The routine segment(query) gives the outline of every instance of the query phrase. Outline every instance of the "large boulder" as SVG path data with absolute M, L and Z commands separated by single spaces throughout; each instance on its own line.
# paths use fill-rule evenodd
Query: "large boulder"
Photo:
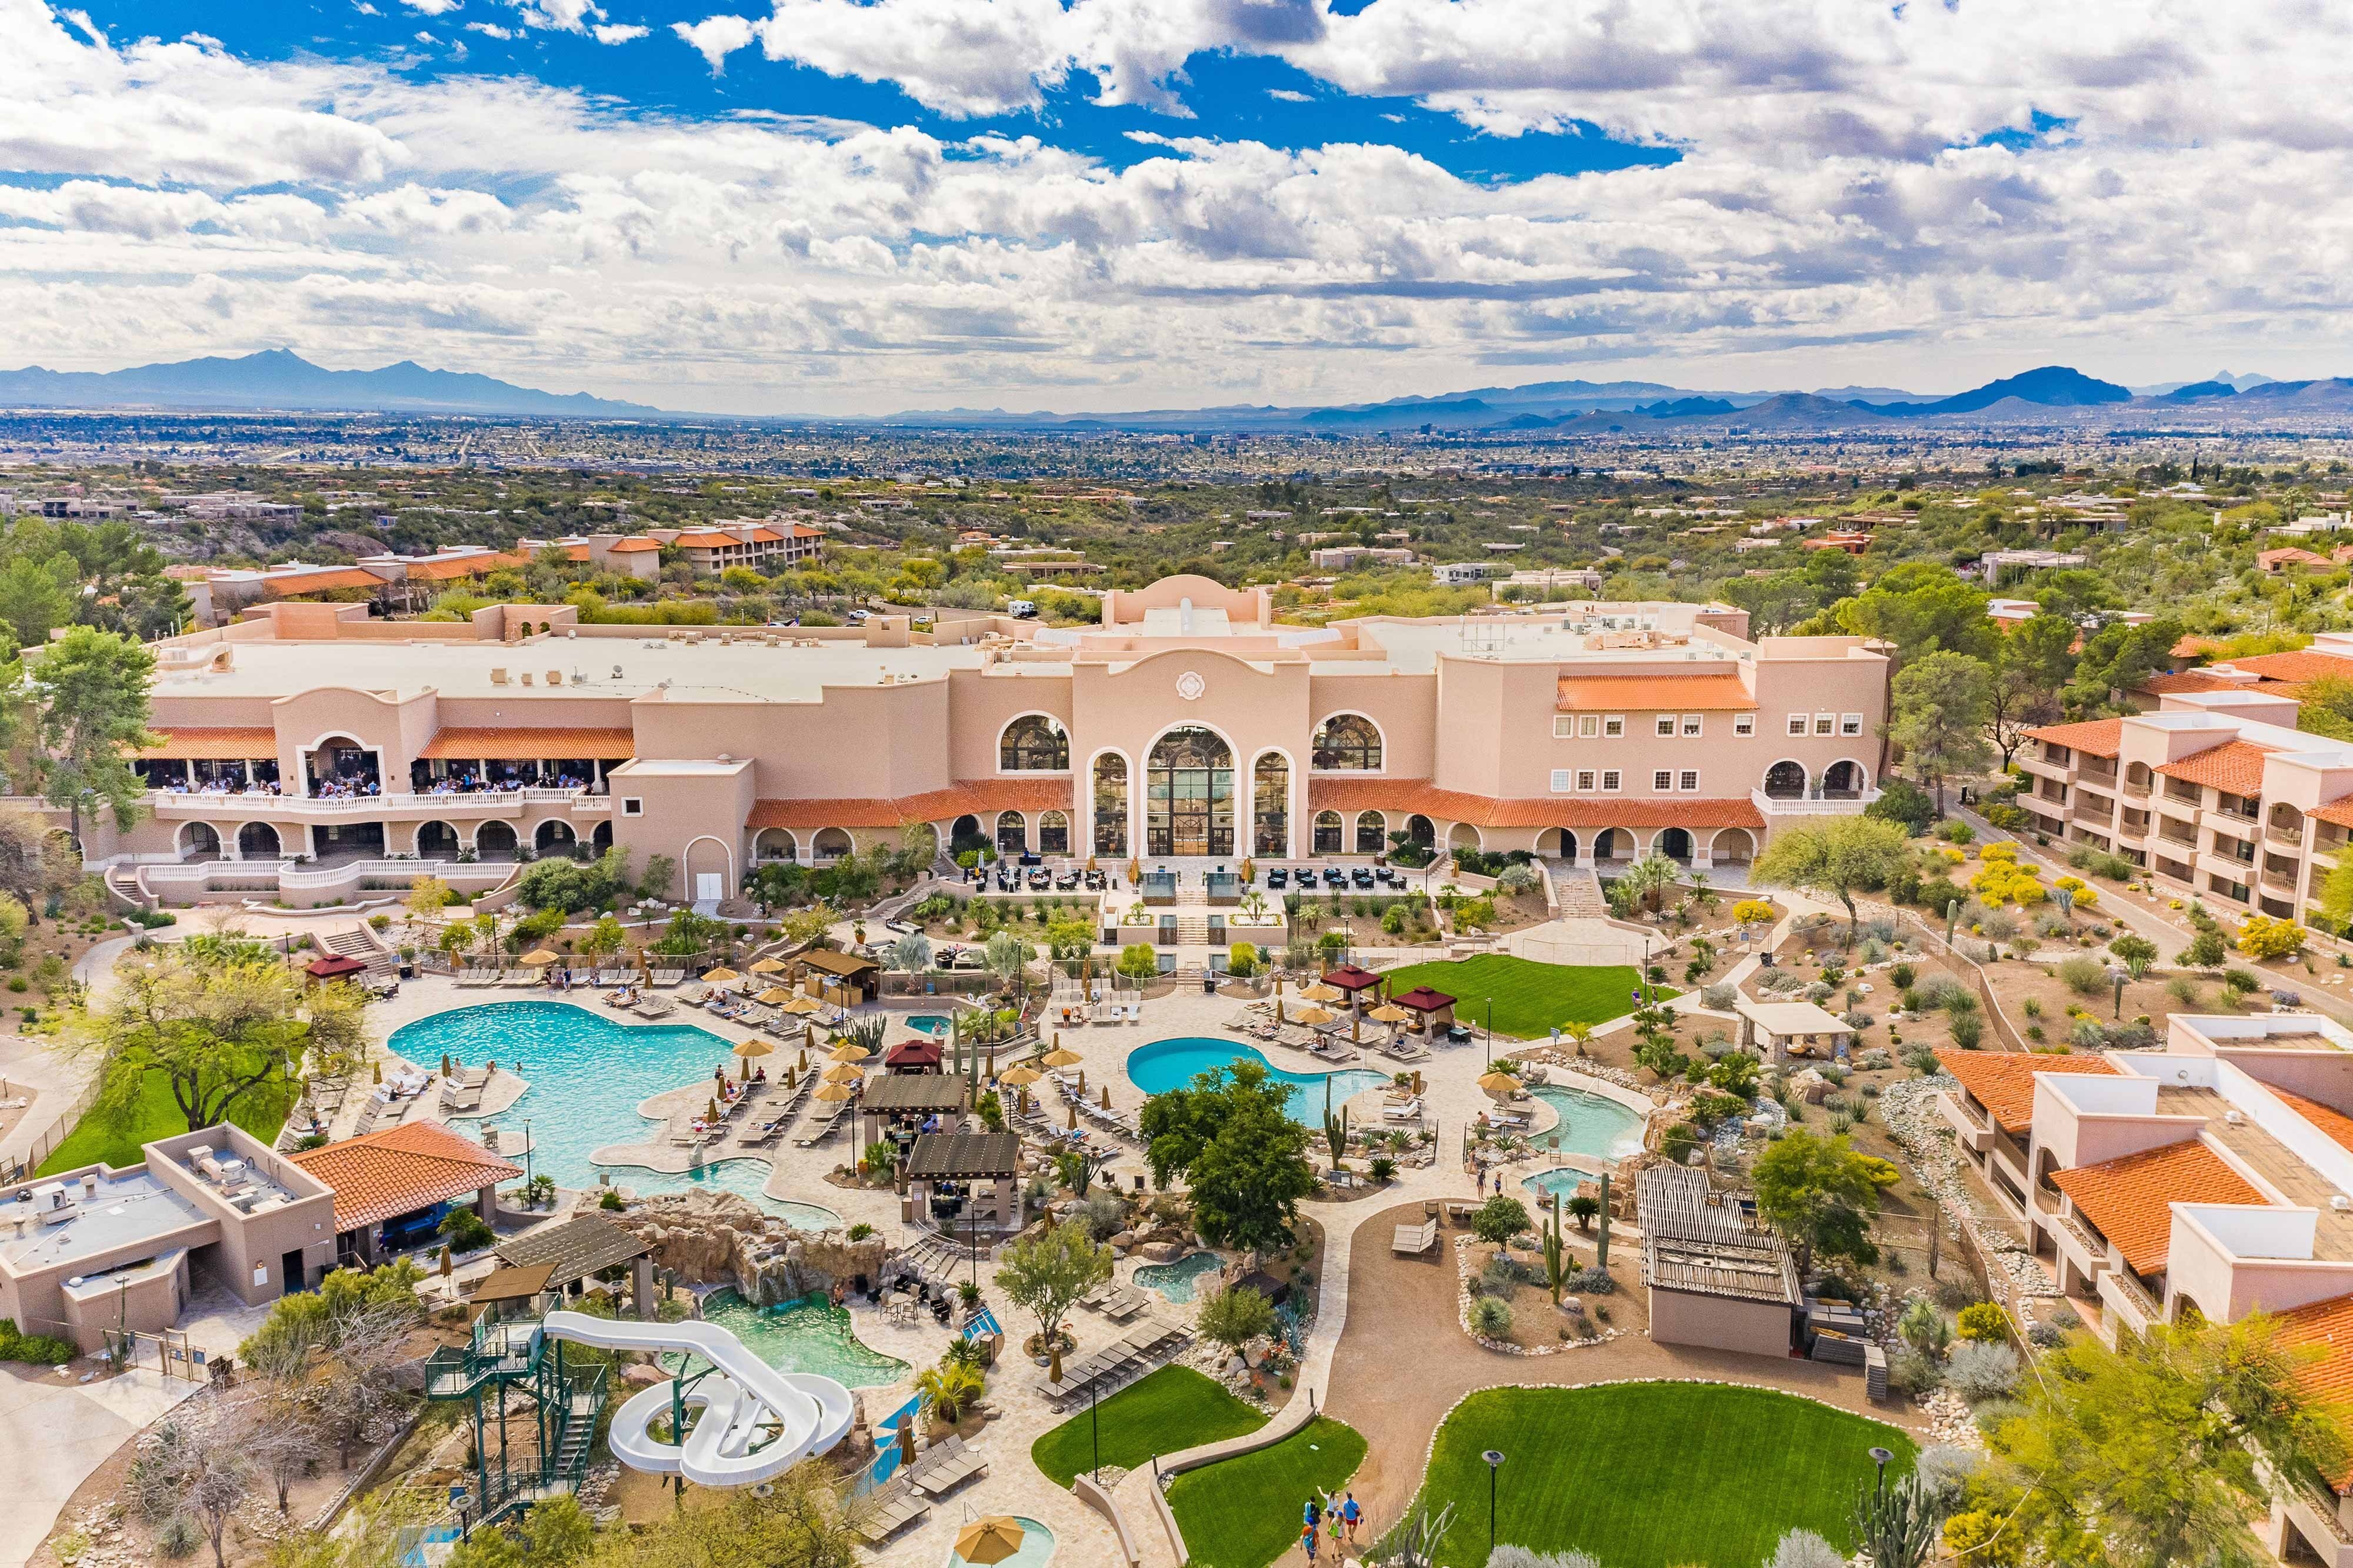
M 802 1231 L 738 1194 L 695 1188 L 684 1194 L 659 1196 L 608 1218 L 654 1246 L 654 1264 L 691 1286 L 731 1285 L 746 1300 L 761 1307 L 793 1300 L 863 1275 L 877 1279 L 890 1247 L 878 1237 L 852 1243 L 844 1230 Z
M 1154 1240 L 1144 1243 L 1141 1247 L 1141 1254 L 1146 1260 L 1156 1263 L 1173 1263 L 1185 1257 L 1189 1249 L 1182 1240 Z

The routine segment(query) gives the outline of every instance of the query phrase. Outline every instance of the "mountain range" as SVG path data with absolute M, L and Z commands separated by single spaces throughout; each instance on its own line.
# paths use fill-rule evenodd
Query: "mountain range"
M 1911 423 L 1938 427 L 2235 428 L 2298 423 L 2353 429 L 2353 377 L 2287 381 L 2223 371 L 2200 380 L 2134 389 L 2058 365 L 2040 367 L 1943 397 L 1866 385 L 1771 392 L 1688 389 L 1657 382 L 1561 380 L 1325 406 L 1229 405 L 1090 415 L 961 408 L 910 412 L 873 418 L 790 419 L 776 423 L 875 426 L 918 431 L 996 431 L 1389 434 L 1420 432 L 1531 437 L 1894 429 Z M 109 372 L 0 371 L 0 408 L 364 412 L 611 420 L 710 419 L 583 394 L 553 394 L 476 374 L 427 369 L 407 360 L 375 370 L 330 371 L 283 349 L 235 357 L 208 357 Z

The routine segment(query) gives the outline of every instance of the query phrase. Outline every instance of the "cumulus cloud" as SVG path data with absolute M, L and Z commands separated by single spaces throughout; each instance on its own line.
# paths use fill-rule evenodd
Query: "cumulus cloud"
M 440 16 L 462 8 L 463 0 L 401 0 L 401 4 L 413 11 L 430 16 Z M 363 10 L 373 10 L 369 7 L 363 6 Z
M 671 31 L 703 57 L 714 75 L 723 73 L 727 56 L 750 46 L 759 35 L 753 22 L 740 16 L 719 15 L 693 24 L 672 23 Z
M 619 45 L 648 37 L 651 29 L 642 25 L 619 25 L 599 24 L 590 28 L 591 34 L 598 43 L 609 46 Z

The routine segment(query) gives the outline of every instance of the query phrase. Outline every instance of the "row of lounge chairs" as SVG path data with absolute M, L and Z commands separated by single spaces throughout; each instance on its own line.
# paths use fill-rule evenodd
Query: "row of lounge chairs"
M 906 1527 L 928 1517 L 930 1502 L 936 1501 L 956 1488 L 988 1472 L 988 1460 L 955 1435 L 936 1442 L 900 1469 L 865 1501 L 858 1512 L 857 1533 L 871 1545 L 879 1545 Z
M 1060 1384 L 1042 1377 L 1036 1386 L 1058 1414 L 1068 1401 L 1086 1398 L 1091 1384 L 1097 1394 L 1113 1391 L 1142 1376 L 1191 1340 L 1191 1331 L 1156 1318 L 1147 1318 L 1119 1339 L 1062 1368 L 1063 1377 Z
M 1104 1108 L 1089 1100 L 1083 1092 L 1076 1087 L 1076 1081 L 1059 1071 L 1050 1073 L 1067 1103 L 1077 1110 L 1082 1118 L 1105 1130 L 1138 1142 L 1142 1142 L 1142 1134 L 1134 1118 L 1126 1113 Z
M 1107 1283 L 1080 1300 L 1079 1305 L 1082 1308 L 1099 1312 L 1110 1321 L 1123 1322 L 1134 1316 L 1149 1304 L 1148 1297 L 1128 1286 Z
M 1100 1002 L 1051 1002 L 1046 1012 L 1054 1025 L 1065 1027 L 1091 1025 L 1114 1026 L 1141 1024 L 1143 1020 L 1143 1003 Z

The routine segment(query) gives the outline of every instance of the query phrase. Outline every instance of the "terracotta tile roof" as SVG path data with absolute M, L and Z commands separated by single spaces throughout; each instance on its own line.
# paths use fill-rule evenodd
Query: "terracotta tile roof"
M 739 545 L 744 542 L 730 534 L 716 531 L 697 531 L 681 533 L 670 542 L 679 547 L 693 549 L 722 548 Z
M 589 559 L 590 548 L 586 542 L 561 546 L 567 560 L 573 562 L 586 562 Z
M 2306 650 L 2252 656 L 2227 660 L 2230 668 L 2277 681 L 2305 682 L 2327 677 L 2353 679 L 2353 659 Z
M 522 567 L 529 563 L 525 557 L 512 553 L 493 552 L 415 561 L 406 563 L 406 574 L 411 580 L 443 581 L 487 574 L 497 570 Z
M 1966 1051 L 1948 1047 L 1935 1052 L 1940 1063 L 1989 1112 L 2005 1131 L 2022 1132 L 2031 1126 L 2033 1094 L 2033 1075 L 2043 1072 L 2114 1075 L 2116 1070 L 2102 1057 L 2035 1053 Z
M 2251 689 L 2252 683 L 2233 681 L 2202 671 L 2193 671 L 2150 676 L 2133 689 L 2137 691 L 2160 696 L 2168 694 Z
M 2353 1405 L 2353 1295 L 2342 1295 L 2280 1311 L 2276 1320 L 2279 1342 L 2289 1348 L 2310 1348 L 2319 1352 L 2316 1359 L 2298 1367 L 2295 1374 L 2307 1391 L 2324 1403 L 2344 1406 Z M 2353 1489 L 2353 1458 L 2328 1481 L 2341 1495 Z
M 1753 710 L 1759 706 L 1754 695 L 1736 674 L 1687 676 L 1562 676 L 1557 679 L 1557 711 L 1634 712 Z
M 2188 658 L 2208 656 L 2220 651 L 2221 644 L 2211 637 L 2191 634 L 2180 637 L 2169 651 L 2170 658 Z
M 2263 1196 L 2204 1144 L 2193 1139 L 2095 1164 L 2053 1173 L 2052 1179 L 2121 1253 L 2132 1270 L 2144 1276 L 2164 1270 L 2168 1259 L 2172 1203 L 2265 1204 Z
M 1573 796 L 1494 799 L 1472 794 L 1435 788 L 1429 781 L 1314 775 L 1309 781 L 1308 809 L 1352 812 L 1371 809 L 1396 814 L 1418 814 L 1483 827 L 1556 827 L 1583 829 L 1609 827 L 1764 828 L 1763 816 L 1751 800 L 1632 795 Z
M 333 1190 L 335 1221 L 339 1233 L 372 1225 L 441 1202 L 470 1196 L 481 1188 L 524 1174 L 522 1167 L 509 1163 L 438 1122 L 420 1121 L 285 1156 Z
M 2023 731 L 2028 738 L 2069 748 L 2088 754 L 2113 759 L 2120 755 L 2121 719 L 2107 719 L 2097 721 L 2038 727 Z
M 910 796 L 756 801 L 745 825 L 750 828 L 886 828 L 914 822 L 938 822 L 969 813 L 978 815 L 1006 811 L 1038 812 L 1059 810 L 1075 815 L 1075 783 L 1068 777 L 1031 779 L 1017 778 L 963 781 L 946 789 Z
M 2238 795 L 2253 797 L 2262 794 L 2263 759 L 2271 753 L 2271 749 L 2242 741 L 2232 741 L 2172 763 L 2158 765 L 2154 771 L 2158 774 L 2211 787 Z
M 629 553 L 658 550 L 661 547 L 657 541 L 642 536 L 630 536 L 617 541 L 608 547 L 608 553 Z
M 2348 796 L 2335 801 L 2325 803 L 2308 809 L 2306 814 L 2314 818 L 2353 829 L 2353 796 Z
M 162 738 L 162 744 L 140 751 L 136 755 L 153 758 L 204 760 L 237 760 L 277 757 L 276 731 L 270 727 L 158 728 L 151 731 Z
M 2258 564 L 2267 571 L 2284 564 L 2292 564 L 2327 568 L 2331 564 L 2327 558 L 2298 547 L 2281 547 L 2259 552 Z
M 287 598 L 312 593 L 353 589 L 378 590 L 385 586 L 385 580 L 364 569 L 354 567 L 290 574 L 281 577 L 264 577 L 262 590 L 271 597 Z
M 785 536 L 765 527 L 751 531 L 749 538 L 751 542 L 782 542 Z
M 635 758 L 634 732 L 628 729 L 600 728 L 473 728 L 451 727 L 439 730 L 418 754 L 421 758 L 454 760 L 608 759 Z
M 2318 1131 L 2343 1148 L 2353 1152 L 2353 1117 L 2334 1108 L 2274 1086 L 2266 1086 L 2277 1099 L 2302 1116 Z

